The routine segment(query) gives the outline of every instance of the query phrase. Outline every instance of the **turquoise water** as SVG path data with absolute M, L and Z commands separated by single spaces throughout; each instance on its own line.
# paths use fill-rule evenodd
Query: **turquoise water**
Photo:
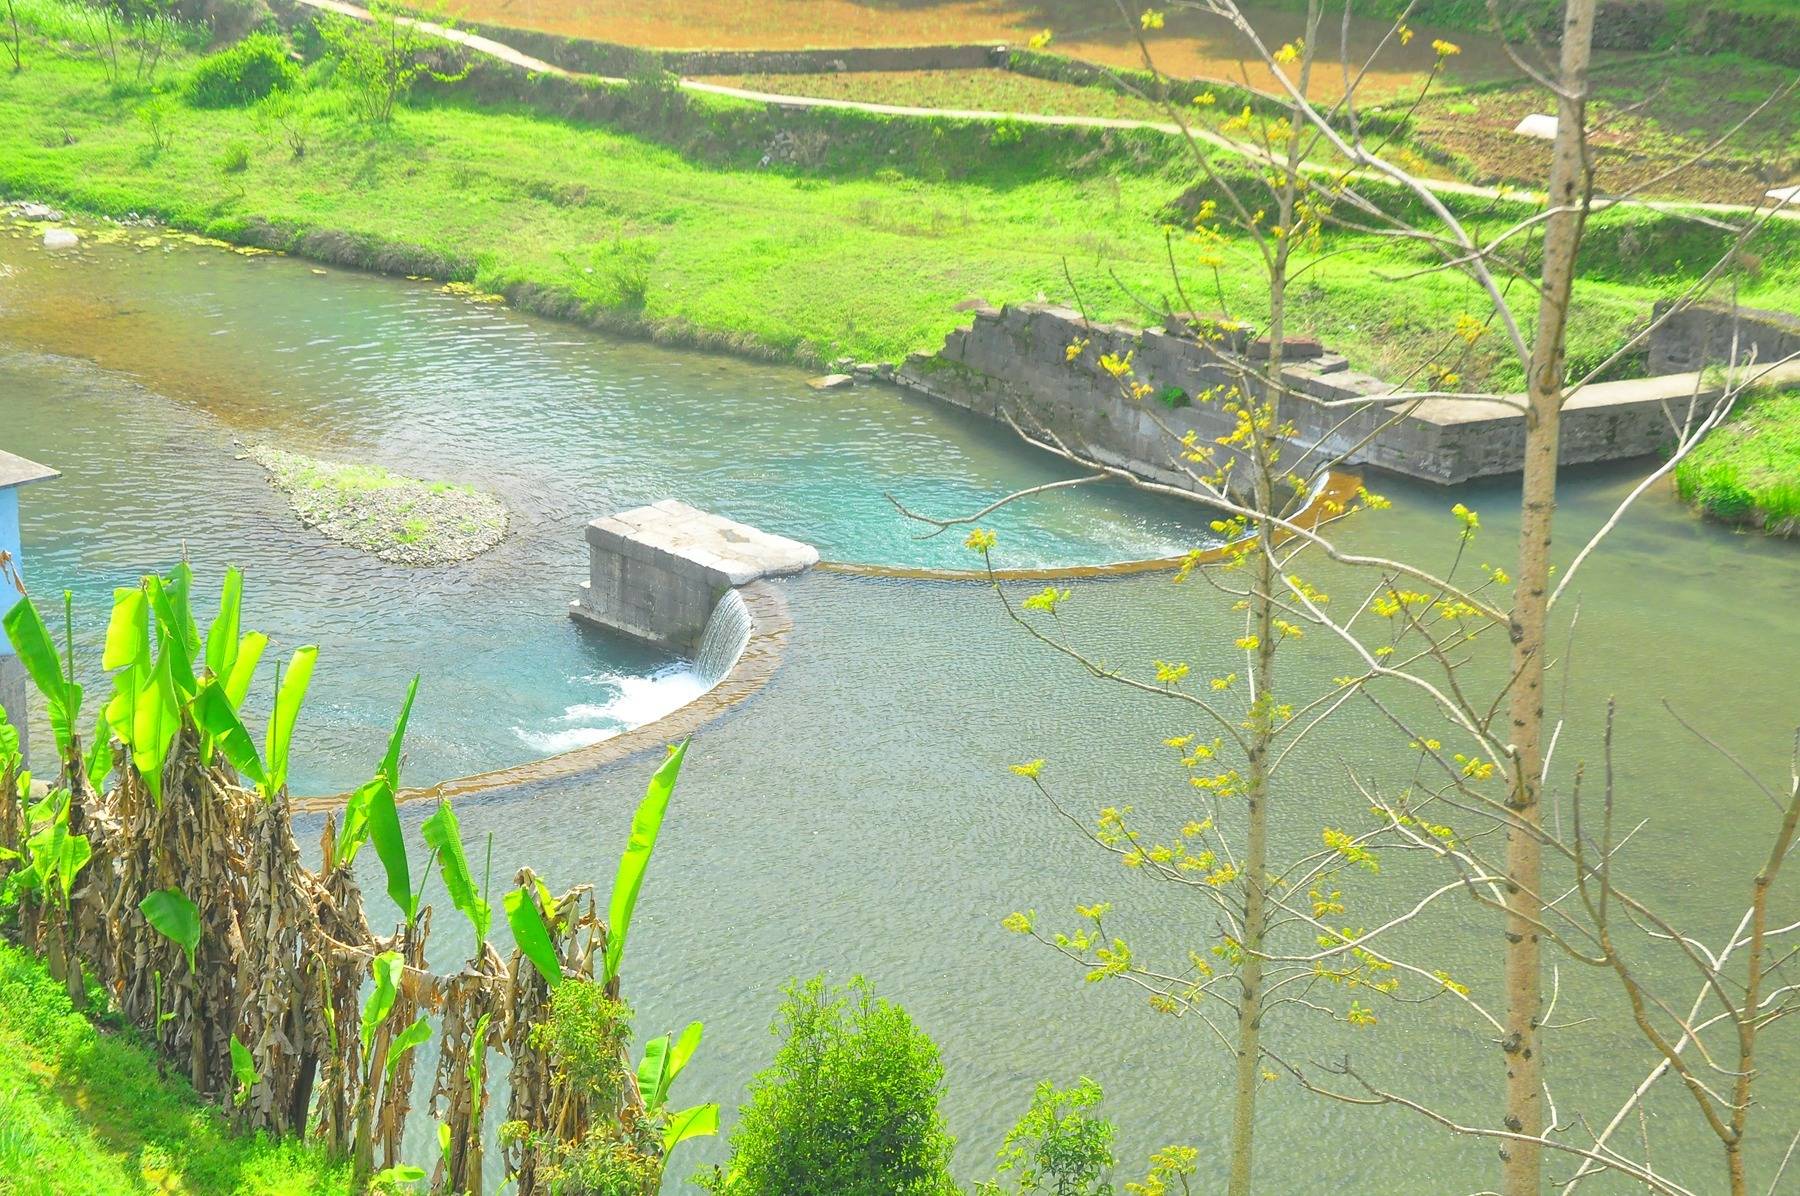
M 908 484 L 909 501 L 955 503 L 1058 474 L 985 428 L 885 393 L 814 397 L 793 373 L 616 344 L 406 285 L 205 250 L 101 253 L 67 264 L 0 239 L 0 421 L 7 447 L 64 467 L 67 477 L 28 492 L 26 546 L 37 585 L 75 585 L 95 608 L 108 587 L 168 558 L 181 535 L 204 575 L 231 559 L 251 569 L 251 603 L 280 641 L 326 644 L 300 759 L 318 788 L 367 771 L 410 670 L 427 672 L 412 740 L 415 775 L 463 773 L 530 752 L 513 728 L 549 733 L 578 701 L 597 701 L 666 664 L 578 633 L 560 613 L 579 571 L 578 526 L 596 510 L 671 493 L 816 540 L 831 557 L 901 561 L 958 560 L 883 512 L 882 486 Z M 1077 812 L 1126 803 L 1177 822 L 1192 809 L 1161 739 L 1191 729 L 1173 706 L 1106 688 L 1022 637 L 981 587 L 813 574 L 786 585 L 796 628 L 781 669 L 765 689 L 696 736 L 639 909 L 624 976 L 644 1037 L 702 1018 L 707 1036 L 677 1095 L 734 1106 L 774 1046 L 766 1028 L 785 980 L 819 971 L 867 974 L 942 1044 L 959 1173 L 976 1179 L 1040 1078 L 1101 1080 L 1127 1161 L 1173 1141 L 1200 1147 L 1203 1192 L 1221 1176 L 1228 1067 L 1201 1025 L 1155 1016 L 1133 990 L 1082 983 L 1079 969 L 998 926 L 1014 908 L 1067 928 L 1073 903 L 1112 900 L 1117 931 L 1165 961 L 1213 933 L 1207 906 L 1117 868 L 1006 768 L 1043 755 L 1048 783 Z M 1561 799 L 1576 761 L 1598 767 L 1598 722 L 1608 697 L 1618 697 L 1620 819 L 1638 829 L 1619 865 L 1636 894 L 1709 937 L 1734 921 L 1774 821 L 1765 801 L 1668 717 L 1664 699 L 1775 783 L 1785 777 L 1800 706 L 1800 552 L 1696 521 L 1660 487 L 1645 497 L 1577 582 L 1580 618 L 1553 671 Z M 508 547 L 459 569 L 402 572 L 320 543 L 297 526 L 231 441 L 272 436 L 494 486 L 525 515 Z M 1493 1146 L 1434 1131 L 1410 1115 L 1328 1103 L 1283 1080 L 1264 1089 L 1260 1190 L 1430 1196 L 1492 1186 Z M 641 756 L 584 776 L 470 798 L 459 808 L 467 837 L 492 840 L 495 876 L 529 863 L 556 884 L 607 883 L 654 759 Z M 1309 1066 L 1347 1056 L 1378 1081 L 1439 1100 L 1455 1117 L 1493 1121 L 1499 1066 L 1485 1030 L 1443 1002 L 1377 1007 L 1382 1024 L 1356 1033 L 1285 1015 L 1270 1020 L 1275 1049 Z M 1067 631 L 1110 661 L 1191 660 L 1197 673 L 1234 667 L 1216 654 L 1240 620 L 1211 589 L 1141 576 L 1073 583 Z M 1563 960 L 1549 1060 L 1562 1117 L 1604 1120 L 1651 1065 L 1606 976 Z M 1291 759 L 1278 798 L 1278 854 L 1317 845 L 1321 827 L 1358 818 L 1357 775 L 1400 776 L 1414 759 L 1372 710 L 1354 705 Z M 1182 511 L 1077 489 L 1001 524 L 1001 564 L 1114 559 L 1181 545 L 1194 527 Z M 1447 490 L 1376 480 L 1395 508 L 1339 526 L 1346 547 L 1446 566 L 1455 549 L 1454 501 L 1482 511 L 1476 554 L 1506 561 L 1517 486 L 1505 480 Z M 1495 919 L 1463 900 L 1423 917 L 1396 948 L 1494 998 Z M 1720 1191 L 1716 1149 L 1679 1092 L 1660 1090 L 1649 1102 L 1652 1154 L 1698 1192 Z M 1639 465 L 1571 471 L 1561 495 L 1559 553 L 1565 562 L 1641 475 Z M 1764 1087 L 1748 1153 L 1765 1182 L 1800 1120 L 1800 1090 Z M 1351 888 L 1358 923 L 1371 926 L 1440 874 L 1398 865 Z M 1294 693 L 1318 692 L 1345 668 L 1336 650 L 1309 638 L 1283 659 Z M 1679 966 L 1652 952 L 1643 973 L 1684 1007 L 1694 989 Z M 1795 1076 L 1800 1044 L 1781 1022 L 1762 1059 L 1772 1076 Z M 467 954 L 451 918 L 439 918 L 432 950 L 446 968 Z M 724 1157 L 714 1140 L 698 1145 L 677 1170 Z M 431 1158 L 430 1126 L 417 1125 L 413 1153 Z M 1314 565 L 1308 575 L 1337 593 L 1344 579 Z M 719 429 L 738 429 L 736 466 Z
M 46 593 L 73 588 L 82 632 L 96 643 L 113 590 L 185 553 L 212 586 L 228 563 L 247 571 L 247 614 L 284 650 L 316 640 L 323 650 L 309 717 L 314 747 L 295 769 L 301 790 L 338 791 L 367 778 L 368 756 L 416 668 L 438 700 L 413 723 L 409 779 L 434 782 L 569 749 L 659 716 L 691 697 L 699 685 L 678 663 L 570 624 L 565 607 L 586 574 L 585 521 L 669 496 L 816 544 L 828 561 L 969 567 L 960 532 L 923 539 L 887 496 L 926 512 L 967 513 L 1010 491 L 1071 475 L 1068 469 L 971 418 L 888 388 L 814 393 L 802 372 L 598 338 L 438 289 L 177 242 L 102 244 L 51 254 L 16 226 L 0 246 L 0 441 L 11 451 L 63 468 L 63 479 L 30 492 L 23 517 L 28 581 Z M 511 535 L 498 549 L 461 566 L 392 569 L 304 530 L 242 450 L 259 443 L 477 485 L 498 494 L 512 511 Z M 1110 485 L 1027 503 L 993 518 L 1025 564 L 1095 563 L 1180 552 L 1209 534 L 1196 514 Z

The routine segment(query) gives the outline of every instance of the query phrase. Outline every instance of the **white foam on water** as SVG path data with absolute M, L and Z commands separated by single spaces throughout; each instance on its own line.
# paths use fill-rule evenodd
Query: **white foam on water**
M 534 750 L 549 756 L 597 743 L 668 715 L 703 694 L 709 687 L 691 666 L 683 665 L 663 669 L 647 676 L 601 674 L 590 679 L 615 689 L 617 694 L 604 702 L 584 702 L 571 705 L 547 727 L 536 730 L 514 726 L 515 735 Z
M 730 673 L 750 640 L 753 620 L 741 596 L 735 590 L 726 592 L 710 616 L 692 662 L 668 666 L 648 675 L 592 674 L 580 680 L 616 691 L 607 701 L 573 703 L 546 728 L 532 729 L 514 726 L 514 733 L 530 748 L 545 755 L 555 755 L 609 739 L 622 732 L 663 718 L 710 691 Z

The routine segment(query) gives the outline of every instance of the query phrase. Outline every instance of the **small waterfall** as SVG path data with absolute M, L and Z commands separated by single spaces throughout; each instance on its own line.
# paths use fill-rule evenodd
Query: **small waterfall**
M 695 653 L 693 670 L 706 689 L 710 689 L 724 679 L 736 664 L 749 641 L 752 628 L 752 617 L 741 595 L 735 589 L 727 592 L 714 607 Z

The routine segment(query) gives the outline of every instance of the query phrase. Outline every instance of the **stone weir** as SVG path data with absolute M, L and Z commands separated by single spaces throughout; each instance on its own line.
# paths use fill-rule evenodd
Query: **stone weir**
M 814 547 L 712 514 L 672 499 L 594 520 L 585 529 L 590 555 L 590 577 L 569 609 L 572 617 L 687 655 L 694 655 L 721 598 L 730 591 L 765 578 L 799 573 L 819 562 Z
M 1214 403 L 1193 403 L 1190 398 L 1238 379 L 1230 355 L 1257 352 L 1246 333 L 1226 331 L 1213 341 L 1195 336 L 1196 323 L 1177 317 L 1165 329 L 1090 322 L 1071 309 L 1041 305 L 977 308 L 972 326 L 950 333 L 940 353 L 910 355 L 895 378 L 901 386 L 998 420 L 1010 419 L 1030 435 L 1055 437 L 1065 446 L 1146 479 L 1187 487 L 1191 481 L 1177 457 L 1177 439 L 1190 430 L 1206 441 L 1231 432 L 1234 420 Z M 1345 358 L 1306 340 L 1289 342 L 1282 416 L 1296 428 L 1289 442 L 1302 450 L 1288 464 L 1302 467 L 1305 452 L 1443 484 L 1521 470 L 1525 430 L 1521 411 L 1503 402 L 1443 399 L 1394 403 L 1391 383 L 1350 369 Z M 1660 452 L 1674 440 L 1669 419 L 1684 420 L 1691 401 L 1698 420 L 1720 395 L 1715 380 L 1690 372 L 1587 386 L 1565 407 L 1560 456 L 1565 465 L 1623 459 Z M 1152 386 L 1150 396 L 1133 400 L 1099 364 L 1102 355 L 1130 356 L 1136 377 Z M 1784 381 L 1800 377 L 1791 365 L 1780 370 Z

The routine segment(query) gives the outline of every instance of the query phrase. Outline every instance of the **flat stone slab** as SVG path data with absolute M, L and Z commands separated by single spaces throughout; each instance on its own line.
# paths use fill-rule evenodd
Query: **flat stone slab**
M 1558 117 L 1550 114 L 1530 114 L 1521 120 L 1513 131 L 1518 135 L 1544 140 L 1555 141 L 1558 129 Z
M 665 500 L 592 521 L 585 534 L 591 547 L 630 557 L 675 557 L 692 563 L 700 570 L 720 577 L 731 586 L 741 586 L 762 578 L 795 574 L 815 565 L 820 557 L 815 547 L 713 514 L 676 500 Z

